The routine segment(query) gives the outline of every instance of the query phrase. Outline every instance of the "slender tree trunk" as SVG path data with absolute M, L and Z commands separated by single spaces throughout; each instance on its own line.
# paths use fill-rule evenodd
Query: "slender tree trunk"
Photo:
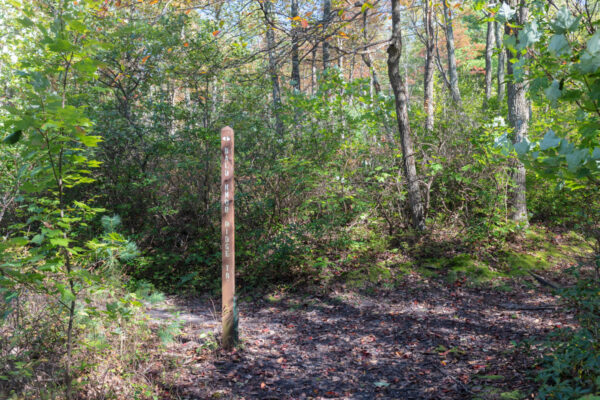
M 343 75 L 344 67 L 344 56 L 343 52 L 339 51 L 338 50 L 337 57 L 338 60 L 337 65 L 338 67 L 342 73 Z M 337 40 L 337 48 L 341 50 L 342 48 L 342 43 L 341 38 L 338 37 Z
M 317 49 L 316 44 L 312 51 L 311 70 L 311 94 L 313 94 L 313 96 L 316 91 L 317 79 L 316 61 L 317 53 Z
M 426 114 L 425 130 L 431 132 L 434 128 L 434 44 L 434 35 L 433 8 L 432 0 L 425 0 L 424 24 L 425 30 L 426 49 L 424 75 L 424 106 Z
M 368 69 L 370 73 L 371 98 L 373 93 L 378 94 L 381 92 L 381 85 L 380 85 L 376 70 L 373 66 L 372 60 L 369 54 L 362 54 L 363 61 Z
M 370 77 L 370 89 L 371 107 L 375 106 L 373 100 L 375 95 L 379 95 L 381 91 L 381 87 L 376 70 L 373 65 L 371 55 L 367 52 L 362 54 L 363 63 L 367 66 Z M 383 113 L 382 118 L 382 122 L 384 127 L 386 140 L 391 144 L 394 144 L 394 133 L 392 128 L 389 123 L 386 113 Z M 365 45 L 369 43 L 368 31 L 368 8 L 363 14 L 363 36 Z
M 407 186 L 409 205 L 412 216 L 412 221 L 414 229 L 425 230 L 424 215 L 422 201 L 416 169 L 410 126 L 407 107 L 407 91 L 406 84 L 399 70 L 402 51 L 401 16 L 401 8 L 399 0 L 392 0 L 392 31 L 391 42 L 388 48 L 388 73 L 390 81 L 395 98 L 395 106 L 403 156 L 403 171 L 407 182 Z
M 526 139 L 527 135 L 529 119 L 529 102 L 526 96 L 528 89 L 527 84 L 523 79 L 517 80 L 514 75 L 515 71 L 513 63 L 509 62 L 507 65 L 507 72 L 511 77 L 507 84 L 508 118 L 513 131 L 512 141 L 516 144 Z M 527 224 L 528 220 L 526 197 L 526 171 L 522 162 L 517 157 L 514 161 L 513 184 L 511 192 L 511 200 L 512 206 L 511 219 L 516 222 Z M 528 10 L 524 0 L 512 0 L 510 5 L 518 8 L 516 25 L 524 25 L 527 19 Z M 512 28 L 507 24 L 505 24 L 505 33 L 514 36 L 518 44 L 518 29 Z M 525 57 L 519 53 L 513 54 L 507 49 L 507 59 L 517 58 Z
M 72 384 L 72 372 L 73 333 L 73 326 L 77 297 L 77 293 L 75 289 L 75 283 L 73 275 L 73 267 L 71 259 L 71 253 L 64 247 L 59 249 L 64 257 L 65 261 L 66 277 L 72 297 L 68 308 L 69 312 L 67 331 L 66 355 L 67 357 L 65 368 L 65 382 L 66 386 L 65 391 L 66 399 L 69 400 L 73 399 Z M 55 164 L 48 136 L 44 136 L 47 148 L 49 160 L 53 171 L 57 189 L 59 213 L 61 218 L 65 218 L 65 211 L 66 207 L 64 203 L 65 185 L 63 174 L 64 151 L 65 147 L 62 143 Z M 67 91 L 66 89 L 70 70 L 74 56 L 72 52 L 69 58 L 65 60 L 62 82 L 62 99 L 61 108 L 65 110 L 67 103 Z M 63 238 L 67 239 L 67 233 L 63 232 Z M 64 135 L 62 127 L 60 133 Z
M 323 29 L 326 35 L 330 19 L 331 9 L 331 0 L 323 0 Z M 326 70 L 329 66 L 329 45 L 326 38 L 324 36 L 322 45 L 323 65 L 323 70 Z
M 279 136 L 283 136 L 283 125 L 280 117 L 281 95 L 279 80 L 277 73 L 276 59 L 274 54 L 275 42 L 274 33 L 269 21 L 271 17 L 271 9 L 272 5 L 271 1 L 267 0 L 264 3 L 265 14 L 266 32 L 268 59 L 268 68 L 272 83 L 272 94 L 273 110 L 275 117 L 275 124 L 276 131 Z
M 505 76 L 506 54 L 502 49 L 503 47 L 503 42 L 502 27 L 500 23 L 496 21 L 495 23 L 495 28 L 496 32 L 495 37 L 496 43 L 496 47 L 500 50 L 498 55 L 497 78 L 497 91 L 498 103 L 501 104 L 503 103 L 505 92 Z
M 449 80 L 446 72 L 443 66 L 442 58 L 439 51 L 438 28 L 438 23 L 437 18 L 435 13 L 433 14 L 434 22 L 434 48 L 435 52 L 434 59 L 436 66 L 443 81 L 448 90 L 451 91 L 450 81 Z
M 458 85 L 458 80 L 457 67 L 455 53 L 455 48 L 452 22 L 453 22 L 451 10 L 449 8 L 446 0 L 442 0 L 443 7 L 444 11 L 446 42 L 448 62 L 448 68 L 450 88 L 452 98 L 457 105 L 461 106 L 461 97 Z
M 494 49 L 495 42 L 494 37 L 494 21 L 488 21 L 487 24 L 486 47 L 485 52 L 485 99 L 483 104 L 485 109 L 492 95 L 492 84 L 493 80 L 492 63 L 492 57 Z
M 0 208 L 0 224 L 2 221 L 3 217 L 5 213 L 8 208 L 9 204 L 3 204 L 2 208 Z
M 381 92 L 381 87 L 378 79 L 376 70 L 373 66 L 371 57 L 370 53 L 366 52 L 362 54 L 362 58 L 364 63 L 367 67 L 369 71 L 370 76 L 371 92 L 371 97 L 373 97 L 373 93 L 378 94 Z M 365 45 L 369 43 L 368 32 L 368 10 L 367 8 L 363 14 L 363 37 Z
M 292 86 L 295 90 L 299 91 L 301 90 L 300 73 L 299 49 L 298 40 L 298 26 L 292 26 L 292 32 L 291 30 L 292 40 L 292 47 L 291 51 L 292 65 L 292 72 L 291 76 L 292 82 Z M 298 16 L 298 0 L 291 0 L 291 10 L 292 24 L 295 24 L 294 18 Z

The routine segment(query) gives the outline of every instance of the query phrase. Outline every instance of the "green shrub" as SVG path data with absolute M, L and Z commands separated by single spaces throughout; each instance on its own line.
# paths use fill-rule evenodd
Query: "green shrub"
M 546 355 L 542 362 L 542 369 L 538 375 L 538 379 L 542 384 L 538 394 L 541 399 L 578 399 L 587 395 L 600 395 L 600 287 L 596 281 L 588 280 L 581 280 L 576 287 L 563 290 L 559 293 L 575 313 L 580 324 L 580 329 L 557 329 L 543 345 Z

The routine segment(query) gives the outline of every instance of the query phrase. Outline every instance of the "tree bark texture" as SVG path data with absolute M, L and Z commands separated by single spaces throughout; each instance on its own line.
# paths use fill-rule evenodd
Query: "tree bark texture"
M 492 69 L 492 58 L 495 45 L 494 34 L 494 21 L 488 21 L 487 24 L 486 47 L 485 50 L 485 93 L 484 108 L 487 108 L 488 103 L 492 95 L 493 72 Z
M 426 49 L 424 73 L 424 106 L 426 114 L 425 130 L 431 132 L 434 128 L 434 45 L 435 47 L 434 36 L 433 5 L 432 0 L 425 0 L 424 20 Z
M 498 103 L 502 104 L 505 94 L 505 76 L 506 54 L 502 49 L 503 47 L 503 40 L 502 27 L 500 23 L 496 21 L 495 24 L 496 35 L 495 33 L 496 46 L 499 51 L 498 55 L 497 78 L 497 91 Z
M 298 26 L 293 26 L 291 31 L 292 47 L 291 51 L 292 65 L 292 75 L 291 73 L 292 86 L 295 90 L 299 91 L 301 90 L 300 73 L 299 49 L 298 38 Z M 292 24 L 296 23 L 295 22 L 294 18 L 298 16 L 298 0 L 291 0 L 291 10 Z
M 278 75 L 277 72 L 277 65 L 274 53 L 275 47 L 275 41 L 273 29 L 269 23 L 272 5 L 271 1 L 268 0 L 264 2 L 267 46 L 268 56 L 268 68 L 272 83 L 272 93 L 273 111 L 275 118 L 275 127 L 276 131 L 279 136 L 283 136 L 283 126 L 280 115 L 281 97 L 281 93 Z
M 395 106 L 403 156 L 402 168 L 407 182 L 408 197 L 413 227 L 419 230 L 425 230 L 424 213 L 416 168 L 415 158 L 412 141 L 410 125 L 407 107 L 407 92 L 406 83 L 400 73 L 400 60 L 402 52 L 401 13 L 401 6 L 398 0 L 392 0 L 392 34 L 390 44 L 388 48 L 388 73 L 390 81 L 395 98 Z
M 323 0 L 323 29 L 326 36 L 328 27 L 330 21 L 331 13 L 331 0 Z M 326 37 L 325 37 L 324 36 L 322 46 L 323 70 L 326 70 L 329 66 L 329 44 Z
M 507 83 L 507 92 L 508 114 L 509 122 L 513 130 L 512 142 L 516 144 L 526 139 L 527 135 L 529 120 L 529 102 L 527 98 L 528 84 L 522 79 L 519 80 L 515 79 L 515 69 L 513 63 L 508 62 L 507 67 L 507 72 L 511 79 Z M 514 159 L 513 186 L 511 192 L 511 200 L 512 208 L 510 216 L 513 221 L 528 224 L 526 193 L 526 171 L 522 162 L 516 158 Z M 520 26 L 524 25 L 527 19 L 528 10 L 524 0 L 511 0 L 511 7 L 518 8 L 516 24 Z M 518 42 L 518 29 L 505 24 L 505 30 L 506 34 L 513 35 Z M 519 59 L 524 56 L 519 53 L 513 55 L 508 48 L 506 55 L 508 60 L 515 58 Z
M 381 87 L 377 75 L 375 68 L 373 66 L 372 59 L 370 53 L 366 52 L 362 54 L 363 61 L 369 70 L 370 74 L 370 81 L 371 85 L 370 89 L 371 93 L 371 97 L 373 97 L 373 93 L 378 94 L 381 92 Z M 368 34 L 368 8 L 363 14 L 363 37 L 366 45 L 369 41 Z
M 443 6 L 445 23 L 446 42 L 448 63 L 448 71 L 451 94 L 452 98 L 456 104 L 461 105 L 461 97 L 458 85 L 458 79 L 454 39 L 452 21 L 453 23 L 452 13 L 448 6 L 447 0 L 442 1 Z

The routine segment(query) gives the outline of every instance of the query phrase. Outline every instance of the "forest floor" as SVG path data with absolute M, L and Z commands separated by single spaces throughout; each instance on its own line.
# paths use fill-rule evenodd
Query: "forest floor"
M 468 276 L 452 280 L 412 273 L 403 276 L 393 287 L 374 285 L 367 291 L 340 290 L 295 292 L 277 292 L 240 302 L 239 309 L 240 346 L 230 353 L 219 349 L 219 303 L 207 298 L 197 299 L 170 297 L 163 303 L 150 307 L 148 313 L 157 328 L 180 320 L 181 329 L 145 376 L 160 387 L 164 398 L 179 399 L 462 399 L 521 399 L 534 397 L 536 361 L 541 355 L 535 343 L 557 328 L 574 326 L 575 322 L 549 288 L 540 285 L 530 276 L 504 279 L 502 285 L 469 285 Z M 547 279 L 557 281 L 567 265 L 559 263 L 542 272 Z
M 225 398 L 240 399 L 302 399 L 306 398 L 391 399 L 523 399 L 534 390 L 531 374 L 536 351 L 518 343 L 542 337 L 555 328 L 572 324 L 573 320 L 560 309 L 556 297 L 545 291 L 534 289 L 498 293 L 493 289 L 474 289 L 409 279 L 395 290 L 378 290 L 370 296 L 352 293 L 327 296 L 297 295 L 271 296 L 266 300 L 239 304 L 241 346 L 231 353 L 217 349 L 220 322 L 215 318 L 214 303 L 204 300 L 182 302 L 175 299 L 149 311 L 158 324 L 161 319 L 171 319 L 173 311 L 184 324 L 181 332 L 163 355 L 170 361 L 166 370 L 160 363 L 147 373 L 162 384 L 166 398 L 189 399 Z

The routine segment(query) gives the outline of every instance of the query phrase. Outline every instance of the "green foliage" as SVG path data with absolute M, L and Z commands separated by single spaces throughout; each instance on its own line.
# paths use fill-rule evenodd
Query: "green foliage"
M 540 399 L 570 399 L 593 395 L 600 396 L 600 288 L 597 282 L 587 279 L 581 279 L 576 287 L 563 290 L 559 293 L 576 314 L 580 327 L 575 329 L 556 329 L 544 345 L 544 349 L 547 355 L 542 362 L 542 369 L 537 376 L 542 385 L 539 391 Z
M 236 132 L 236 217 L 237 283 L 247 291 L 273 284 L 333 285 L 342 282 L 353 288 L 391 286 L 398 275 L 416 273 L 428 278 L 442 272 L 450 284 L 478 285 L 518 276 L 571 259 L 582 247 L 513 249 L 510 242 L 532 234 L 509 219 L 514 154 L 528 166 L 528 207 L 533 221 L 576 229 L 598 239 L 600 160 L 599 124 L 600 38 L 596 23 L 541 2 L 531 2 L 531 19 L 517 28 L 516 10 L 506 3 L 495 3 L 483 19 L 465 3 L 455 13 L 462 105 L 457 107 L 447 96 L 444 77 L 435 71 L 434 130 L 425 130 L 422 80 L 423 51 L 417 39 L 406 39 L 403 61 L 416 162 L 429 231 L 422 235 L 411 231 L 394 100 L 387 84 L 382 54 L 373 48 L 372 69 L 364 69 L 359 57 L 352 56 L 352 72 L 334 66 L 301 79 L 304 91 L 291 90 L 281 78 L 282 104 L 272 103 L 272 79 L 265 71 L 255 12 L 230 27 L 217 16 L 241 13 L 227 2 L 215 9 L 216 20 L 208 11 L 181 12 L 174 3 L 136 2 L 129 7 L 96 0 L 52 2 L 0 0 L 7 17 L 0 20 L 5 46 L 0 49 L 0 77 L 6 86 L 0 111 L 0 284 L 2 323 L 12 324 L 22 299 L 33 308 L 34 296 L 42 296 L 51 322 L 26 318 L 8 339 L 15 349 L 20 337 L 36 337 L 25 356 L 4 355 L 0 379 L 24 385 L 48 361 L 61 366 L 67 383 L 97 367 L 72 364 L 81 353 L 109 351 L 116 337 L 125 337 L 142 302 L 161 303 L 165 296 L 157 290 L 216 293 L 220 288 L 219 128 L 230 124 Z M 532 104 L 529 138 L 513 146 L 505 121 L 506 105 L 493 96 L 483 107 L 483 23 L 494 19 L 520 32 L 503 40 L 516 74 L 508 79 L 529 82 Z M 564 296 L 575 301 L 586 330 L 566 336 L 556 352 L 565 360 L 544 382 L 547 389 L 563 384 L 579 393 L 589 386 L 589 369 L 573 341 L 591 351 L 592 328 L 593 293 L 580 290 Z M 51 346 L 69 355 L 50 359 L 34 331 L 47 331 Z M 448 236 L 449 251 L 423 245 L 438 232 Z M 159 337 L 168 343 L 182 328 L 176 323 L 160 328 Z M 379 5 L 364 3 L 360 12 L 373 16 Z M 147 386 L 139 384 L 135 396 L 150 396 Z M 286 72 L 283 49 L 276 64 Z M 520 397 L 521 392 L 504 392 L 499 397 Z M 476 1 L 475 10 L 485 9 L 485 2 Z M 302 59 L 304 75 L 311 55 Z M 375 71 L 381 90 L 371 83 Z M 221 40 L 219 31 L 234 30 Z M 122 292 L 123 280 L 131 293 Z M 538 243 L 549 239 L 540 233 Z
M 179 318 L 178 314 L 175 313 L 172 321 L 162 326 L 158 329 L 158 336 L 163 344 L 168 344 L 173 342 L 177 336 L 181 334 L 183 323 Z
M 54 342 L 48 342 L 48 349 L 63 345 L 64 358 L 53 360 L 61 368 L 65 384 L 65 396 L 72 397 L 72 377 L 83 372 L 73 364 L 76 353 L 89 349 L 104 350 L 105 340 L 94 334 L 98 320 L 117 325 L 116 333 L 131 319 L 133 309 L 141 304 L 129 296 L 119 297 L 112 288 L 118 280 L 117 266 L 137 256 L 137 247 L 115 231 L 119 217 L 103 218 L 104 232 L 94 227 L 103 208 L 93 206 L 95 198 L 83 196 L 81 187 L 95 181 L 92 170 L 100 165 L 93 157 L 101 138 L 90 134 L 93 124 L 86 114 L 88 108 L 83 105 L 77 89 L 79 84 L 94 79 L 99 64 L 92 58 L 103 45 L 89 34 L 95 23 L 94 15 L 98 10 L 97 2 L 63 2 L 52 11 L 35 3 L 14 3 L 22 17 L 19 21 L 22 35 L 14 38 L 14 45 L 22 48 L 13 84 L 19 87 L 19 97 L 5 108 L 7 118 L 2 118 L 3 130 L 15 132 L 4 138 L 3 146 L 17 145 L 16 152 L 28 166 L 12 176 L 16 191 L 22 187 L 27 194 L 21 196 L 14 212 L 14 222 L 6 232 L 6 239 L 1 243 L 0 285 L 6 304 L 3 323 L 15 323 L 14 334 L 11 338 L 16 343 L 28 333 L 29 325 L 11 319 L 13 313 L 20 313 L 19 306 L 10 306 L 20 299 L 31 304 L 43 297 L 49 307 L 57 308 L 48 324 L 48 331 L 56 332 Z M 42 367 L 45 363 L 20 361 L 34 356 L 24 353 L 10 360 L 5 374 L 20 377 L 14 382 L 25 385 L 33 370 Z M 96 294 L 104 291 L 106 301 L 104 310 L 98 310 Z M 82 326 L 88 329 L 88 340 L 76 340 Z
M 526 44 L 535 54 L 529 66 L 532 83 L 532 97 L 539 102 L 548 101 L 553 108 L 560 109 L 561 117 L 550 121 L 541 141 L 532 143 L 519 154 L 530 153 L 528 157 L 522 157 L 529 165 L 546 178 L 557 179 L 576 189 L 580 188 L 579 184 L 582 180 L 589 179 L 596 181 L 600 171 L 599 157 L 600 153 L 599 133 L 600 121 L 597 87 L 600 83 L 597 72 L 600 67 L 600 62 L 596 63 L 597 54 L 600 50 L 600 34 L 589 35 L 590 26 L 580 23 L 581 18 L 574 17 L 567 7 L 563 7 L 554 15 L 545 8 L 533 7 L 533 20 L 540 26 L 540 34 L 536 39 Z

